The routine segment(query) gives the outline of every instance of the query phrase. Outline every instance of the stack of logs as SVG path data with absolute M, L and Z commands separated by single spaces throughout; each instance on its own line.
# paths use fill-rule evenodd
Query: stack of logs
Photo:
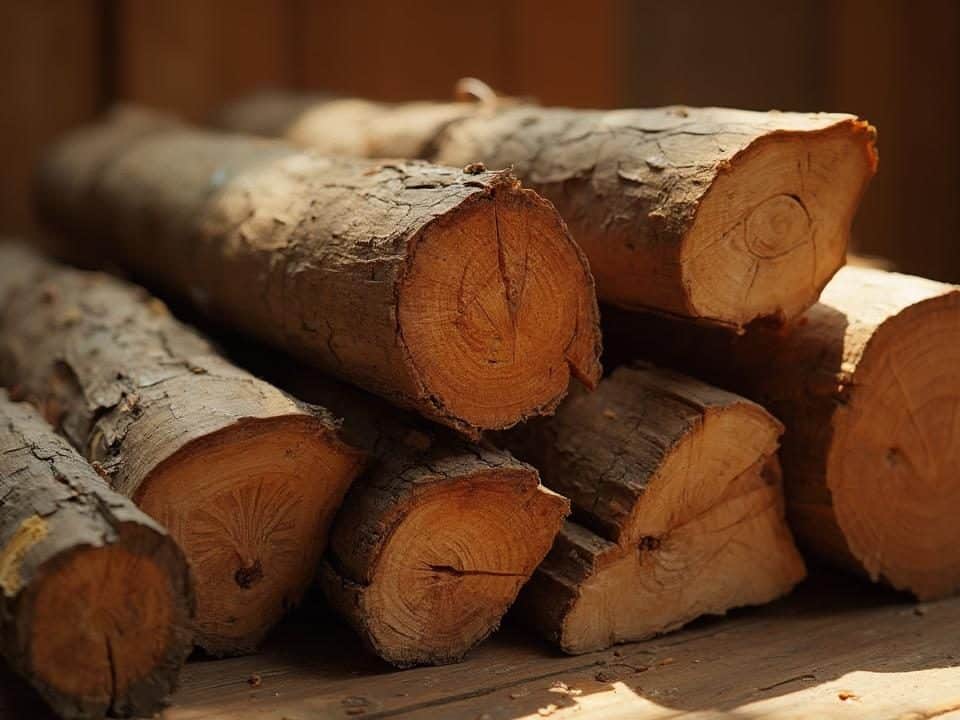
M 9 389 L 0 406 L 0 653 L 63 717 L 148 714 L 159 708 L 192 644 L 217 656 L 251 652 L 313 581 L 376 654 L 399 667 L 456 661 L 492 632 L 510 607 L 567 653 L 579 653 L 666 632 L 699 617 L 782 597 L 806 574 L 791 531 L 810 554 L 928 599 L 960 591 L 960 549 L 953 530 L 960 497 L 960 290 L 947 284 L 844 265 L 851 221 L 877 163 L 874 128 L 852 116 L 680 108 L 602 112 L 550 109 L 482 93 L 453 102 L 386 105 L 355 99 L 259 95 L 224 110 L 219 131 L 190 128 L 169 117 L 128 109 L 66 137 L 49 151 L 37 175 L 36 202 L 42 217 L 86 263 L 118 266 L 220 336 L 222 350 L 173 316 L 162 301 L 122 279 L 66 267 L 13 243 L 0 247 L 0 382 Z M 601 376 L 600 298 L 608 375 Z

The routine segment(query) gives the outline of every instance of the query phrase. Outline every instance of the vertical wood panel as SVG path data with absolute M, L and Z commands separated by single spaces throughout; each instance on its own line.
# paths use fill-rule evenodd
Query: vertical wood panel
M 30 182 L 38 153 L 44 144 L 64 130 L 93 116 L 101 103 L 101 44 L 100 5 L 94 0 L 6 0 L 0 3 L 0 135 L 4 139 L 3 169 L 0 173 L 0 232 L 24 232 L 33 226 L 29 197 Z
M 512 71 L 506 83 L 508 90 L 516 94 L 531 95 L 546 104 L 604 108 L 620 105 L 624 98 L 628 43 L 635 39 L 627 35 L 625 22 L 630 15 L 629 0 L 518 0 L 512 6 L 510 41 Z
M 832 106 L 865 116 L 879 128 L 880 170 L 867 194 L 855 225 L 855 241 L 858 251 L 890 257 L 900 270 L 945 280 L 960 281 L 960 96 L 960 4 L 952 0 L 925 0 L 906 4 L 897 0 L 840 0 L 832 6 L 831 27 L 834 71 L 825 78 Z
M 294 80 L 293 26 L 296 20 L 292 13 L 292 3 L 282 0 L 120 0 L 117 13 L 118 53 L 116 85 L 120 99 L 175 111 L 191 120 L 203 120 L 230 98 L 265 87 L 283 87 Z
M 416 2 L 380 2 L 376 0 L 330 0 L 326 2 L 301 1 L 297 4 L 298 62 L 304 87 L 387 100 L 426 98 L 448 98 L 457 79 L 464 76 L 476 76 L 497 87 L 505 87 L 511 75 L 509 50 L 502 30 L 511 7 L 509 0 L 491 0 L 481 3 L 452 3 L 447 0 L 420 0 Z
M 795 3 L 743 0 L 733 3 L 710 0 L 677 0 L 667 3 L 656 0 L 642 0 L 631 4 L 629 21 L 632 51 L 629 61 L 630 90 L 627 100 L 631 105 L 648 107 L 667 104 L 716 105 L 754 109 L 810 110 L 821 108 L 823 76 L 826 69 L 822 51 L 824 39 L 824 0 Z

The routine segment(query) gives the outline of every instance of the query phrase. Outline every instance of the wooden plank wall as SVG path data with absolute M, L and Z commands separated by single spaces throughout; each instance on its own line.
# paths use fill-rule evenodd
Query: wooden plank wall
M 116 99 L 168 108 L 200 122 L 227 99 L 264 86 L 325 89 L 386 99 L 448 96 L 457 77 L 477 75 L 507 93 L 532 95 L 547 103 L 589 107 L 641 106 L 671 103 L 722 104 L 759 108 L 847 110 L 867 117 L 880 128 L 881 172 L 868 193 L 855 227 L 857 250 L 890 257 L 899 269 L 960 282 L 960 132 L 960 4 L 953 0 L 806 0 L 795 3 L 771 3 L 767 0 L 591 0 L 489 0 L 483 4 L 433 0 L 400 3 L 379 0 L 6 0 L 0 3 L 0 127 L 3 131 L 5 167 L 0 176 L 0 232 L 19 232 L 31 227 L 26 188 L 37 150 L 55 134 L 94 115 Z

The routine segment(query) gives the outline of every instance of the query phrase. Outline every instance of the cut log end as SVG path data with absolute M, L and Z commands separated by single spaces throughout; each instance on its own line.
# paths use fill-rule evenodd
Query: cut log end
M 784 504 L 776 453 L 782 426 L 758 405 L 691 380 L 653 369 L 621 369 L 603 382 L 598 392 L 562 407 L 557 418 L 555 447 L 565 467 L 550 466 L 544 477 L 558 489 L 572 487 L 576 522 L 567 523 L 556 545 L 535 575 L 523 600 L 529 618 L 567 653 L 580 653 L 647 638 L 679 627 L 704 614 L 722 614 L 734 607 L 763 603 L 787 593 L 806 573 L 784 519 Z M 643 415 L 630 415 L 632 404 L 644 384 L 658 394 L 649 394 Z M 592 470 L 578 477 L 576 468 L 601 468 L 600 480 L 581 482 L 598 475 Z M 596 490 L 595 498 L 576 489 L 590 486 Z M 584 437 L 574 429 L 578 424 L 594 434 Z M 592 465 L 585 453 L 604 461 Z
M 876 170 L 875 130 L 863 121 L 848 120 L 817 132 L 774 132 L 762 136 L 732 158 L 721 171 L 701 201 L 680 258 L 684 285 L 688 289 L 689 315 L 740 328 L 758 318 L 790 319 L 802 313 L 844 262 L 850 226 L 865 186 Z
M 885 322 L 871 335 L 852 379 L 849 401 L 834 418 L 834 441 L 828 460 L 828 482 L 835 516 L 850 551 L 874 580 L 882 578 L 898 589 L 911 591 L 921 599 L 934 599 L 960 591 L 960 546 L 957 542 L 956 518 L 960 512 L 960 474 L 955 470 L 960 462 L 960 292 L 952 291 L 908 306 Z
M 357 584 L 340 577 L 331 564 L 325 566 L 324 580 L 328 596 L 359 624 L 368 642 L 382 658 L 400 667 L 455 662 L 491 633 L 551 545 L 569 504 L 561 497 L 541 487 L 533 469 L 525 470 L 492 470 L 442 483 L 415 497 L 415 508 L 404 514 L 402 523 L 393 530 L 370 573 L 368 584 Z
M 400 292 L 399 319 L 401 334 L 425 394 L 438 406 L 438 414 L 458 419 L 461 430 L 504 428 L 527 416 L 550 411 L 565 393 L 571 374 L 591 388 L 599 381 L 597 310 L 593 294 L 593 283 L 583 257 L 552 207 L 532 192 L 521 189 L 507 179 L 483 195 L 428 225 L 416 239 L 417 247 Z
M 158 543 L 170 541 L 142 526 L 124 526 L 116 543 L 100 547 L 83 547 L 55 560 L 32 592 L 33 618 L 28 653 L 33 680 L 57 694 L 62 713 L 82 715 L 94 708 L 109 709 L 112 715 L 152 714 L 170 690 L 169 678 L 157 669 L 167 667 L 172 674 L 182 661 L 185 647 L 189 644 L 190 609 L 179 588 L 171 587 L 170 580 L 182 560 L 177 552 L 157 552 Z
M 196 644 L 215 656 L 252 651 L 286 610 L 297 603 L 310 582 L 325 546 L 331 520 L 360 464 L 360 455 L 335 438 L 327 425 L 307 414 L 244 421 L 188 444 L 158 467 L 144 482 L 136 500 L 144 510 L 169 528 L 195 569 L 197 604 Z
M 805 575 L 805 567 L 784 524 L 779 466 L 774 457 L 756 464 L 733 479 L 726 478 L 721 496 L 705 507 L 688 503 L 655 534 L 641 534 L 628 552 L 605 550 L 596 573 L 583 584 L 563 623 L 559 639 L 562 649 L 569 653 L 582 653 L 618 643 L 642 640 L 680 627 L 701 615 L 722 614 L 735 607 L 766 603 L 789 592 Z

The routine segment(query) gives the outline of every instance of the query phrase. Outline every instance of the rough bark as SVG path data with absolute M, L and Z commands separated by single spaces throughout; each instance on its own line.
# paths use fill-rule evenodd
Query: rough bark
M 956 541 L 956 518 L 960 509 L 960 477 L 955 471 L 960 458 L 960 287 L 867 268 L 850 267 L 842 269 L 826 288 L 819 303 L 792 325 L 776 331 L 759 325 L 742 337 L 653 316 L 605 313 L 614 363 L 629 357 L 644 357 L 679 366 L 763 403 L 787 425 L 782 454 L 788 516 L 801 544 L 821 557 L 930 600 L 960 591 L 960 548 Z
M 509 173 L 467 172 L 417 162 L 326 159 L 277 143 L 168 126 L 143 134 L 121 118 L 70 136 L 51 152 L 40 176 L 38 197 L 45 218 L 62 227 L 102 234 L 122 263 L 212 315 L 284 349 L 329 372 L 475 437 L 484 429 L 507 427 L 531 415 L 550 412 L 566 391 L 571 374 L 592 387 L 599 377 L 599 332 L 593 283 L 584 258 L 551 204 L 520 186 Z
M 61 717 L 150 716 L 159 710 L 176 685 L 180 669 L 192 645 L 190 626 L 195 602 L 185 557 L 166 531 L 122 496 L 110 490 L 105 481 L 29 406 L 12 402 L 0 390 L 0 653 L 14 670 L 26 679 Z
M 369 469 L 352 487 L 334 523 L 329 549 L 321 566 L 321 583 L 329 603 L 347 619 L 374 652 L 399 667 L 456 662 L 494 631 L 526 581 L 549 550 L 569 509 L 569 501 L 540 485 L 538 471 L 501 450 L 468 442 L 446 429 L 431 426 L 373 396 L 331 380 L 319 379 L 300 365 L 255 356 L 249 349 L 239 348 L 237 358 L 302 398 L 324 405 L 343 417 L 346 440 L 370 453 Z
M 592 393 L 570 397 L 555 416 L 506 435 L 508 447 L 540 468 L 546 485 L 572 499 L 574 520 L 566 523 L 550 553 L 522 594 L 519 602 L 529 622 L 568 653 L 582 653 L 672 630 L 704 614 L 722 614 L 734 607 L 764 603 L 787 593 L 806 573 L 785 522 L 776 450 L 782 426 L 760 406 L 736 395 L 671 372 L 643 366 L 619 368 Z
M 306 407 L 221 358 L 208 342 L 173 318 L 162 303 L 138 288 L 102 275 L 67 269 L 14 245 L 0 245 L 0 380 L 42 409 L 44 416 L 108 478 L 113 489 L 131 499 L 168 529 L 190 559 L 197 592 L 196 643 L 214 655 L 250 651 L 308 585 L 323 550 L 332 518 L 360 464 L 359 453 L 339 440 L 330 414 Z
M 272 94 L 242 100 L 223 113 L 222 123 L 235 130 L 279 135 L 326 153 L 376 157 L 418 157 L 454 166 L 479 161 L 492 168 L 511 167 L 520 179 L 554 203 L 589 258 L 601 300 L 626 308 L 649 309 L 739 328 L 759 317 L 794 318 L 815 302 L 821 289 L 843 262 L 851 222 L 866 185 L 876 170 L 875 129 L 850 115 L 752 112 L 728 109 L 674 107 L 603 112 L 540 107 L 515 103 L 414 103 L 391 105 L 354 99 L 334 99 Z

